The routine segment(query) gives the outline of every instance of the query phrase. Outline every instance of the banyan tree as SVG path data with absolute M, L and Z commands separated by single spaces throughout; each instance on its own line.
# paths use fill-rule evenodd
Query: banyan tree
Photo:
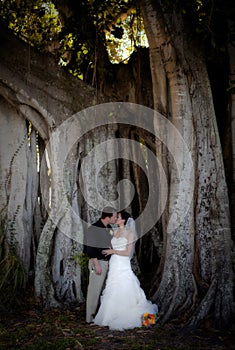
M 140 234 L 133 263 L 147 293 L 160 308 L 160 323 L 178 317 L 194 327 L 211 314 L 216 327 L 226 326 L 231 318 L 233 302 L 233 257 L 234 223 L 231 218 L 234 206 L 234 49 L 232 38 L 234 5 L 227 1 L 222 5 L 216 2 L 215 10 L 209 2 L 190 1 L 171 3 L 167 1 L 143 0 L 139 2 L 123 1 L 92 2 L 28 1 L 22 7 L 14 0 L 1 2 L 0 63 L 0 165 L 1 255 L 1 280 L 7 285 L 4 277 L 6 270 L 12 268 L 9 256 L 17 259 L 21 274 L 25 274 L 34 287 L 34 294 L 40 297 L 45 307 L 68 307 L 82 303 L 86 296 L 86 285 L 83 274 L 83 239 L 86 226 L 96 219 L 105 204 L 112 203 L 126 207 L 137 221 Z M 117 58 L 120 50 L 111 38 L 123 39 L 125 31 L 132 37 L 132 49 L 127 59 Z M 147 45 L 140 47 L 145 32 Z M 217 81 L 218 66 L 222 70 Z M 220 35 L 216 27 L 221 22 Z M 148 206 L 150 196 L 153 204 Z

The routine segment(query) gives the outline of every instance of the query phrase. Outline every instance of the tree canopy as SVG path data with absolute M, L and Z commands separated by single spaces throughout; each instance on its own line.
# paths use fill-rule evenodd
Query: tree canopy
M 2 0 L 0 4 L 0 15 L 1 21 L 10 27 L 17 35 L 34 46 L 43 51 L 49 52 L 55 56 L 58 63 L 66 67 L 72 74 L 76 75 L 90 83 L 94 82 L 94 74 L 108 74 L 107 65 L 111 62 L 127 62 L 130 54 L 140 46 L 146 46 L 147 42 L 144 32 L 144 28 L 140 10 L 140 1 L 126 0 L 119 1 L 113 0 L 100 1 L 96 0 L 76 1 L 60 1 L 26 0 L 22 1 L 16 0 Z M 184 1 L 179 0 L 174 2 L 166 1 L 166 11 L 173 12 L 180 12 L 187 23 L 189 35 L 203 41 L 211 59 L 216 55 L 225 52 L 227 43 L 234 40 L 234 6 L 230 0 L 224 1 L 219 0 L 213 1 L 190 0 Z

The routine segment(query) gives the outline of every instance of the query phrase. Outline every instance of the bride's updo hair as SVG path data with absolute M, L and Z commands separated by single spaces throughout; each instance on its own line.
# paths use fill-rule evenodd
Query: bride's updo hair
M 123 220 L 125 220 L 124 225 L 126 225 L 127 221 L 131 216 L 129 213 L 124 210 L 123 210 L 118 213 L 120 213 Z

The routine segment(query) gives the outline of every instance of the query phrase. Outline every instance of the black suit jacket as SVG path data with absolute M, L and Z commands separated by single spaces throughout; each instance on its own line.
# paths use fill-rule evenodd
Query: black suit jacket
M 89 258 L 96 258 L 100 260 L 109 260 L 111 256 L 106 257 L 102 254 L 102 250 L 106 249 L 111 248 L 111 241 L 112 235 L 110 234 L 111 226 L 107 224 L 107 228 L 102 222 L 100 218 L 98 221 L 94 223 L 90 226 L 85 234 L 84 241 L 85 247 L 85 251 Z

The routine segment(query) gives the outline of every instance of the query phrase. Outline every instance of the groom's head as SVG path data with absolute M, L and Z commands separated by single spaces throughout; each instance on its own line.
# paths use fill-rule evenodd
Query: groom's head
M 117 216 L 117 212 L 113 207 L 109 206 L 108 206 L 103 209 L 101 214 L 101 218 L 104 223 L 104 224 L 108 225 L 106 224 L 114 224 L 116 222 Z

